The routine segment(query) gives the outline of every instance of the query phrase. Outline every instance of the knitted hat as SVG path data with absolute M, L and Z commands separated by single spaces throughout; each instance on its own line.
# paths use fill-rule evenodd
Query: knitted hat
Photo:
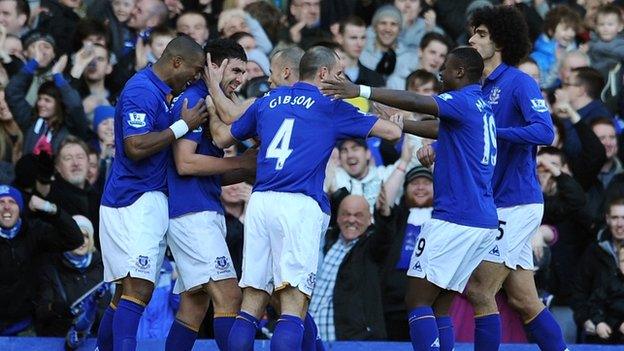
M 373 29 L 379 21 L 384 17 L 391 17 L 396 20 L 399 25 L 399 31 L 403 30 L 402 29 L 402 17 L 401 13 L 399 9 L 392 5 L 385 5 L 377 9 L 372 19 L 372 23 Z
M 23 199 L 21 193 L 18 189 L 8 185 L 0 185 L 0 198 L 6 197 L 10 197 L 11 198 L 16 202 L 20 211 L 21 212 L 23 208 Z
M 416 166 L 408 171 L 405 177 L 404 186 L 404 187 L 408 185 L 411 181 L 417 178 L 422 177 L 426 178 L 432 181 L 433 181 L 433 177 L 432 173 L 428 168 L 421 166 Z
M 97 133 L 97 129 L 100 123 L 101 123 L 107 119 L 113 119 L 115 114 L 115 108 L 111 106 L 103 105 L 99 105 L 101 106 L 96 107 L 94 111 L 93 126 L 93 131 Z

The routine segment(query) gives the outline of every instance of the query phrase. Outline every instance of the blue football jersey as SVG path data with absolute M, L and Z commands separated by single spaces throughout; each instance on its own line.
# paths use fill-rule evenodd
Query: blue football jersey
M 485 228 L 498 228 L 498 221 L 491 183 L 497 158 L 496 128 L 492 111 L 488 103 L 484 101 L 480 85 L 473 84 L 466 86 L 460 90 L 448 92 L 434 97 L 438 105 L 440 121 L 434 171 L 434 205 L 433 218 L 465 226 Z
M 352 137 L 363 138 L 367 137 L 377 120 L 375 116 L 361 113 L 354 107 L 344 101 L 331 99 L 321 94 L 317 87 L 307 83 L 300 82 L 291 87 L 279 87 L 254 102 L 238 121 L 232 124 L 231 133 L 236 139 L 241 140 L 257 136 L 261 141 L 257 162 L 256 182 L 253 191 L 270 191 L 300 193 L 310 196 L 318 202 L 321 209 L 326 213 L 330 213 L 329 202 L 323 188 L 326 165 L 332 151 L 338 140 Z
M 220 200 L 221 190 L 221 175 L 205 176 L 183 176 L 179 175 L 175 166 L 175 162 L 172 162 L 169 168 L 168 175 L 169 203 L 169 214 L 172 219 L 190 213 L 206 211 L 214 211 L 223 214 L 223 207 Z M 188 109 L 192 108 L 199 103 L 203 103 L 208 91 L 203 80 L 199 80 L 190 86 L 174 100 L 171 110 L 173 123 L 180 119 L 184 100 L 188 100 Z M 205 133 L 202 126 L 188 133 L 182 138 L 194 142 L 198 145 L 195 153 L 215 157 L 223 157 L 223 151 L 216 147 Z
M 133 136 L 162 131 L 168 128 L 171 123 L 166 96 L 171 92 L 171 88 L 154 74 L 150 66 L 134 75 L 126 84 L 117 102 L 114 119 L 115 149 L 115 156 L 110 175 L 106 183 L 102 200 L 103 205 L 116 208 L 129 206 L 137 200 L 143 193 L 151 191 L 161 191 L 166 193 L 167 187 L 166 181 L 167 175 L 167 170 L 170 160 L 170 148 L 166 148 L 150 156 L 137 161 L 132 160 L 125 154 L 124 139 Z
M 510 207 L 524 204 L 543 203 L 543 197 L 536 171 L 536 161 L 537 145 L 550 145 L 554 138 L 554 131 L 551 117 L 538 85 L 531 77 L 514 67 L 509 66 L 503 63 L 496 68 L 485 80 L 483 84 L 483 92 L 492 108 L 497 127 L 498 149 L 498 158 L 493 178 L 493 183 L 494 196 L 497 207 Z

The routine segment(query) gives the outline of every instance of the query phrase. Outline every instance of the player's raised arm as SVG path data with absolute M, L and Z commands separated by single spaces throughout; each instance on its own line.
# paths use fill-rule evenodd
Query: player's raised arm
M 182 136 L 190 129 L 194 129 L 206 120 L 207 114 L 205 104 L 198 104 L 192 109 L 187 108 L 187 103 L 186 99 L 184 102 L 181 120 L 173 124 L 168 128 L 159 132 L 149 132 L 142 134 L 129 136 L 124 139 L 124 150 L 127 156 L 134 161 L 138 161 L 144 158 L 152 155 L 160 151 L 171 144 L 174 140 Z M 136 120 L 131 122 L 137 124 L 146 122 Z M 139 113 L 136 113 L 136 118 L 140 118 Z M 146 118 L 144 114 L 142 118 Z
M 217 147 L 222 149 L 230 146 L 234 144 L 236 140 L 231 133 L 231 126 L 226 124 L 222 121 L 220 119 L 217 113 L 214 101 L 211 96 L 207 96 L 205 101 L 205 105 L 206 105 L 209 116 L 209 127 L 211 136 L 214 143 Z
M 338 98 L 354 98 L 359 96 L 404 110 L 422 113 L 438 116 L 438 107 L 435 101 L 432 97 L 401 90 L 396 90 L 381 88 L 372 88 L 367 86 L 354 84 L 343 76 L 335 76 L 324 79 L 320 89 L 326 95 Z

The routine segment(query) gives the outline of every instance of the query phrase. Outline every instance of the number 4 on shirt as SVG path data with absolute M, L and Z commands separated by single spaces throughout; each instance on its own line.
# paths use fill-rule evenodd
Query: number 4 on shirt
M 275 168 L 277 170 L 283 169 L 285 161 L 289 157 L 293 150 L 289 148 L 294 124 L 294 119 L 290 118 L 285 118 L 269 145 L 266 154 L 266 158 L 276 158 L 277 160 Z

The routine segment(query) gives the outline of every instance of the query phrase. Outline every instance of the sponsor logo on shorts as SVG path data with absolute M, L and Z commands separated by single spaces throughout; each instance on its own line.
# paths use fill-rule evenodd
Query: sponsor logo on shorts
M 495 245 L 495 247 L 491 249 L 489 253 L 490 255 L 494 255 L 500 257 L 500 251 L 498 245 Z
M 417 271 L 422 272 L 422 268 L 420 262 L 421 261 L 417 261 L 413 267 L 413 269 Z
M 316 277 L 315 273 L 309 273 L 305 283 L 306 288 L 313 290 L 315 286 L 316 282 Z
M 229 269 L 230 265 L 229 261 L 228 261 L 227 257 L 223 256 L 219 257 L 218 256 L 215 260 L 215 268 L 220 271 L 224 271 Z
M 146 270 L 150 268 L 150 260 L 148 256 L 139 255 L 137 259 L 136 264 L 137 267 L 142 270 Z

